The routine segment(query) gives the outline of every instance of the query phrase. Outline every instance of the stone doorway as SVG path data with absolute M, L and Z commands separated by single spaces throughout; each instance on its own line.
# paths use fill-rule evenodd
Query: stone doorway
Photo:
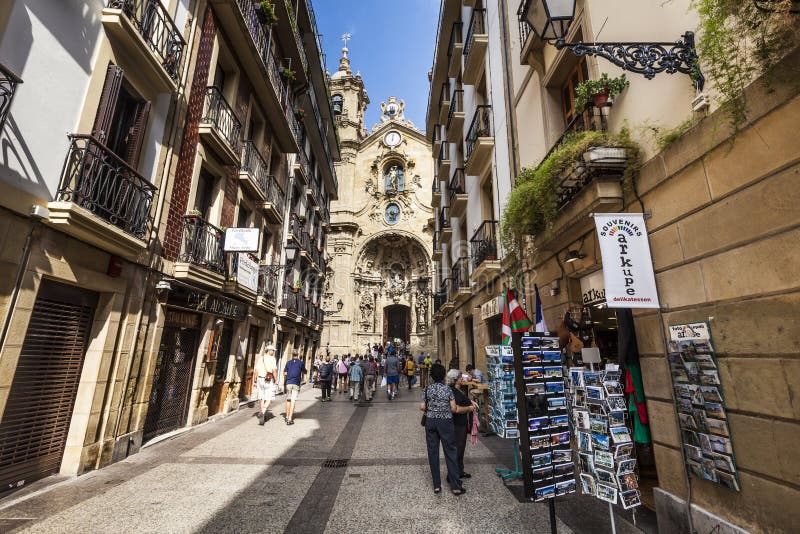
M 393 341 L 398 338 L 407 341 L 410 339 L 410 307 L 398 304 L 385 307 L 383 321 L 384 326 L 383 331 L 384 332 L 383 341 Z

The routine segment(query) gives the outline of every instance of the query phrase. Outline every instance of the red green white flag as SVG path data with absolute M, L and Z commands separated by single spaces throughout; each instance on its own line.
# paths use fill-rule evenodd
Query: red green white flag
M 510 345 L 512 332 L 526 332 L 531 328 L 532 324 L 526 313 L 518 303 L 514 295 L 510 289 L 506 289 L 504 297 L 502 333 L 502 345 Z

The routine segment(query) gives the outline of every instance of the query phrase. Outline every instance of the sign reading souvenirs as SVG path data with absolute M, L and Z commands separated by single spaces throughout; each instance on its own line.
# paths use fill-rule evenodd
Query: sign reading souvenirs
M 670 342 L 668 358 L 674 390 L 674 395 L 680 426 L 684 459 L 691 473 L 702 479 L 717 483 L 735 491 L 740 491 L 740 487 L 717 363 L 707 323 L 693 323 L 670 326 Z
M 658 308 L 659 305 L 647 233 L 642 214 L 617 213 L 619 214 L 595 214 L 594 216 L 602 257 L 606 304 L 611 308 Z
M 243 320 L 247 313 L 247 305 L 233 300 L 180 286 L 174 287 L 169 296 L 167 303 L 168 305 L 200 312 L 212 314 L 236 320 Z
M 224 252 L 257 252 L 259 247 L 260 235 L 260 230 L 257 228 L 228 228 L 225 233 L 224 248 Z

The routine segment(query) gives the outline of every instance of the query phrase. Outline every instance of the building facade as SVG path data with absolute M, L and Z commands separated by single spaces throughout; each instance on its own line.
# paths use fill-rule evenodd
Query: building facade
M 404 116 L 404 102 L 393 96 L 381 103 L 382 121 L 368 131 L 363 118 L 369 101 L 361 76 L 352 72 L 347 48 L 344 48 L 339 68 L 330 78 L 329 85 L 341 143 L 342 157 L 336 169 L 341 182 L 339 200 L 332 203 L 328 251 L 333 270 L 324 292 L 326 315 L 324 342 L 331 354 L 355 353 L 363 354 L 368 346 L 402 339 L 414 353 L 434 350 L 431 323 L 431 284 L 432 276 L 431 245 L 432 227 L 431 186 L 433 179 L 433 163 L 429 144 L 422 133 Z
M 236 0 L 94 1 L 83 4 L 19 0 L 0 6 L 3 144 L 9 148 L 0 165 L 3 228 L 3 325 L 0 382 L 0 467 L 3 488 L 14 488 L 52 473 L 79 474 L 126 457 L 157 437 L 237 409 L 253 397 L 253 357 L 269 342 L 278 345 L 280 358 L 297 348 L 309 362 L 319 345 L 322 325 L 321 296 L 325 271 L 325 236 L 330 202 L 338 188 L 333 162 L 340 157 L 313 11 L 309 2 L 273 2 L 277 23 L 252 2 Z M 58 79 L 58 98 L 53 98 L 53 79 Z
M 635 336 L 635 361 L 640 368 L 651 437 L 637 444 L 643 512 L 655 515 L 660 532 L 720 531 L 731 532 L 784 532 L 797 522 L 797 465 L 790 450 L 800 426 L 794 403 L 797 348 L 780 342 L 796 336 L 797 280 L 782 267 L 796 262 L 796 217 L 787 203 L 794 193 L 788 177 L 796 175 L 799 152 L 788 131 L 800 100 L 786 68 L 798 59 L 796 50 L 783 60 L 770 83 L 754 79 L 746 90 L 747 118 L 734 138 L 715 96 L 719 89 L 710 77 L 701 94 L 688 75 L 660 73 L 653 80 L 628 72 L 629 85 L 613 99 L 613 105 L 576 107 L 577 87 L 585 81 L 624 73 L 604 58 L 579 56 L 541 40 L 524 17 L 535 2 L 447 2 L 442 2 L 427 121 L 427 135 L 441 155 L 459 153 L 448 140 L 464 146 L 482 142 L 467 131 L 449 134 L 455 124 L 453 83 L 475 81 L 469 57 L 483 39 L 486 52 L 476 87 L 486 87 L 494 110 L 504 106 L 507 119 L 502 132 L 494 122 L 495 160 L 501 134 L 507 137 L 506 174 L 493 219 L 518 223 L 516 250 L 497 243 L 493 284 L 474 280 L 486 271 L 473 261 L 463 290 L 454 290 L 465 277 L 454 266 L 453 240 L 463 222 L 460 205 L 477 202 L 483 191 L 470 185 L 469 171 L 464 188 L 440 164 L 435 258 L 441 253 L 435 323 L 445 360 L 463 366 L 465 352 L 480 355 L 486 341 L 500 341 L 497 297 L 504 284 L 513 287 L 532 316 L 537 284 L 549 328 L 566 332 L 569 318 L 585 317 L 592 346 L 600 349 L 603 361 L 618 361 L 623 340 Z M 679 417 L 668 356 L 671 327 L 691 323 L 707 324 L 718 358 L 719 386 L 723 395 L 738 478 L 735 483 L 706 479 L 691 472 L 687 433 Z M 609 307 L 605 299 L 603 265 L 592 213 L 644 213 L 660 305 L 659 309 L 631 310 Z M 577 2 L 577 11 L 565 42 L 675 42 L 688 31 L 700 31 L 701 17 L 688 2 Z M 543 175 L 553 182 L 554 212 L 538 214 L 533 200 L 519 218 L 519 198 L 538 199 L 524 183 Z M 573 162 L 548 175 L 548 165 L 590 137 L 594 139 Z M 591 159 L 607 148 L 618 149 L 614 161 Z M 470 30 L 483 9 L 484 33 Z M 472 239 L 470 255 L 484 251 Z M 465 105 L 467 124 L 474 112 Z M 769 452 L 755 443 L 769 441 Z

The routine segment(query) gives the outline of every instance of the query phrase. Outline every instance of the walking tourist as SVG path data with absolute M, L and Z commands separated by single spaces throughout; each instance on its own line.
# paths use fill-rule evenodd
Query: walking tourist
M 464 467 L 464 455 L 468 436 L 471 430 L 473 417 L 472 414 L 478 406 L 468 398 L 461 389 L 462 382 L 469 379 L 469 375 L 463 374 L 459 369 L 452 369 L 447 372 L 446 384 L 451 388 L 454 398 L 456 406 L 469 411 L 462 413 L 455 413 L 453 417 L 454 433 L 457 452 L 457 462 L 459 469 L 459 477 L 462 479 L 471 478 L 471 474 L 465 472 Z
M 347 379 L 349 368 L 346 357 L 343 356 L 337 365 L 338 383 L 338 393 L 340 394 L 346 391 L 347 387 Z
M 475 382 L 483 384 L 488 382 L 482 371 L 471 364 L 470 364 L 465 367 L 467 372 Z
M 391 352 L 385 361 L 385 370 L 387 386 L 387 393 L 389 400 L 393 400 L 396 396 L 399 382 L 399 377 L 400 363 L 398 358 Z
M 334 366 L 331 362 L 330 356 L 326 355 L 324 360 L 319 367 L 319 379 L 321 383 L 322 393 L 321 402 L 329 402 L 331 399 L 331 384 L 334 373 Z
M 405 369 L 405 373 L 407 377 L 409 391 L 413 387 L 415 380 L 416 366 L 413 358 L 409 356 L 410 357 L 406 360 Z
M 350 390 L 349 400 L 354 401 L 358 401 L 361 384 L 364 376 L 364 370 L 359 360 L 352 363 L 349 370 L 349 376 Z
M 375 386 L 377 378 L 377 369 L 373 357 L 369 355 L 369 358 L 363 362 L 364 370 L 364 377 L 363 381 L 364 387 L 364 397 L 367 402 L 372 401 L 372 396 L 375 390 Z
M 295 348 L 292 352 L 292 358 L 285 364 L 284 375 L 285 392 L 287 396 L 286 403 L 286 413 L 285 420 L 287 425 L 294 425 L 293 419 L 295 404 L 300 391 L 300 386 L 303 375 L 307 373 L 304 363 L 299 358 L 299 351 Z
M 441 480 L 439 450 L 440 442 L 444 452 L 448 475 L 447 480 L 454 495 L 463 495 L 466 491 L 461 483 L 457 461 L 457 450 L 455 442 L 453 419 L 453 414 L 467 413 L 468 409 L 456 405 L 452 390 L 444 384 L 445 370 L 442 365 L 434 365 L 430 371 L 432 383 L 423 392 L 420 408 L 426 415 L 425 428 L 428 459 L 432 477 L 434 493 L 439 494 L 441 490 Z
M 256 376 L 256 380 L 259 403 L 258 419 L 259 425 L 263 425 L 266 420 L 266 412 L 275 396 L 276 387 L 277 363 L 275 357 L 275 346 L 269 345 L 260 354 L 256 360 L 255 365 L 254 372 Z

